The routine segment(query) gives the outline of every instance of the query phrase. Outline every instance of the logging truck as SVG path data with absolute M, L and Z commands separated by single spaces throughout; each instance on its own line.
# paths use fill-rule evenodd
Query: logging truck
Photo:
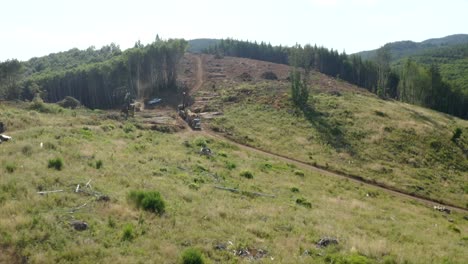
M 200 130 L 201 128 L 201 120 L 199 115 L 193 112 L 189 109 L 183 106 L 185 105 L 182 104 L 178 106 L 178 108 L 179 116 L 187 122 L 189 126 L 193 129 Z

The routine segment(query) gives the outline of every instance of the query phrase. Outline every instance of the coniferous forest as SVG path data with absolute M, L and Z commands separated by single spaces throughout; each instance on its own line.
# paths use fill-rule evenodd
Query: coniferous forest
M 114 43 L 97 50 L 93 47 L 83 50 L 73 49 L 68 51 L 39 58 L 35 58 L 23 63 L 16 60 L 9 60 L 0 64 L 0 98 L 7 99 L 16 99 L 31 100 L 38 92 L 47 102 L 57 102 L 67 96 L 71 96 L 77 99 L 84 105 L 91 108 L 99 108 L 106 109 L 120 106 L 123 102 L 126 92 L 138 98 L 147 98 L 158 95 L 162 92 L 177 91 L 177 66 L 185 51 L 187 44 L 186 40 L 172 40 L 164 41 L 158 38 L 155 42 L 145 46 L 138 41 L 134 47 L 123 52 Z

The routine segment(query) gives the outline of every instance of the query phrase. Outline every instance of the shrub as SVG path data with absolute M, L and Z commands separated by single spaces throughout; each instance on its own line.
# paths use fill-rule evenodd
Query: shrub
M 226 168 L 230 170 L 234 169 L 236 168 L 236 164 L 230 161 L 227 161 L 226 164 Z
M 132 225 L 131 224 L 127 224 L 126 226 L 125 224 L 122 235 L 122 240 L 125 241 L 129 241 L 133 240 L 135 236 L 134 234 L 134 230 Z
M 135 129 L 136 129 L 134 125 L 130 123 L 126 123 L 123 127 L 123 131 L 126 133 L 129 133 L 135 131 Z
M 199 250 L 192 248 L 187 248 L 182 254 L 182 264 L 204 264 L 205 262 L 202 254 Z
M 80 102 L 76 99 L 75 98 L 70 96 L 66 96 L 64 99 L 56 103 L 60 106 L 64 108 L 69 108 L 74 109 L 80 106 Z
M 261 77 L 264 79 L 269 80 L 278 80 L 278 79 L 277 75 L 273 72 L 272 71 L 269 71 L 262 73 Z
M 461 137 L 462 133 L 462 132 L 461 128 L 456 128 L 453 133 L 453 135 L 451 140 L 454 142 Z
M 194 143 L 196 146 L 203 147 L 207 147 L 207 141 L 203 138 L 196 138 L 194 141 Z
M 61 170 L 63 167 L 63 160 L 60 158 L 56 158 L 54 159 L 50 159 L 48 162 L 48 168 L 53 168 L 57 170 Z
M 294 174 L 301 177 L 304 177 L 304 172 L 299 170 L 295 170 L 297 171 L 294 171 Z
M 32 146 L 30 145 L 26 145 L 22 147 L 22 151 L 23 155 L 27 156 L 31 156 L 33 151 Z
M 165 209 L 165 203 L 161 196 L 159 192 L 153 191 L 131 191 L 129 195 L 129 199 L 135 203 L 137 207 L 160 215 L 164 213 Z
M 300 191 L 299 190 L 297 187 L 292 187 L 291 189 L 291 193 L 292 192 L 296 193 Z
M 96 169 L 98 169 L 102 168 L 103 164 L 102 160 L 97 160 L 95 165 Z
M 248 171 L 242 171 L 240 174 L 240 176 L 248 179 L 253 179 L 253 175 L 252 172 Z
M 62 112 L 62 109 L 59 107 L 57 105 L 44 103 L 44 102 L 40 97 L 36 96 L 33 100 L 33 101 L 29 107 L 29 109 L 34 110 L 38 112 L 45 113 L 55 113 Z
M 9 173 L 13 173 L 16 169 L 16 165 L 14 164 L 6 164 L 6 168 L 5 166 L 7 172 Z
M 303 206 L 307 208 L 311 208 L 312 206 L 310 202 L 309 202 L 304 198 L 298 198 L 296 201 L 297 204 Z

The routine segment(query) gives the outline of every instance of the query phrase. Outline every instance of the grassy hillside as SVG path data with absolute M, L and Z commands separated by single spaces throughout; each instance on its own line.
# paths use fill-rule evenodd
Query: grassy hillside
M 0 262 L 9 263 L 97 263 L 180 263 L 182 253 L 190 247 L 202 252 L 207 263 L 250 263 L 253 253 L 260 263 L 366 263 L 466 263 L 468 223 L 461 213 L 448 215 L 414 202 L 345 180 L 323 176 L 305 169 L 241 149 L 223 140 L 214 139 L 203 133 L 187 131 L 171 134 L 142 129 L 141 116 L 127 121 L 121 120 L 112 112 L 81 110 L 72 111 L 45 104 L 33 111 L 28 104 L 0 104 L 0 119 L 7 125 L 7 132 L 14 140 L 0 144 L 0 212 Z M 161 215 L 138 209 L 128 195 L 134 191 L 159 191 L 166 205 L 165 210 Z M 243 117 L 251 119 L 250 125 L 275 115 L 266 115 L 274 110 L 261 104 L 251 105 L 241 104 L 254 112 Z M 315 245 L 322 237 L 337 237 L 339 244 L 321 248 Z M 77 231 L 70 224 L 77 220 L 88 223 L 88 230 Z M 214 153 L 210 158 L 198 153 L 203 145 L 210 147 Z M 58 158 L 64 165 L 58 170 L 47 165 Z M 213 188 L 219 186 L 239 189 L 239 194 Z M 270 128 L 268 132 L 295 133 L 286 127 L 282 130 Z M 40 196 L 39 191 L 64 190 Z M 257 196 L 258 192 L 276 197 Z
M 205 108 L 221 111 L 225 114 L 209 122 L 213 130 L 219 131 L 239 142 L 330 169 L 354 175 L 423 196 L 443 201 L 467 208 L 468 194 L 467 175 L 468 167 L 468 122 L 430 110 L 394 101 L 384 101 L 367 92 L 340 81 L 332 79 L 321 74 L 314 73 L 312 77 L 312 97 L 309 101 L 309 110 L 305 112 L 295 110 L 290 102 L 289 81 L 268 81 L 257 78 L 249 82 L 231 82 L 211 80 L 216 83 L 214 90 L 207 88 L 199 93 L 201 97 L 212 98 Z M 452 141 L 452 136 L 457 128 L 462 129 L 462 135 L 459 139 Z M 212 60 L 211 65 L 221 64 L 226 69 L 230 69 L 220 60 Z M 245 70 L 253 75 L 255 71 Z M 243 65 L 239 62 L 232 65 Z M 282 72 L 277 76 L 285 76 Z

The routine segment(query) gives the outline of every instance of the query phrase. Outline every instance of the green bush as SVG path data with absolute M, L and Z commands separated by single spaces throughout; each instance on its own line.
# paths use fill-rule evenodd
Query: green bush
M 242 171 L 240 174 L 240 176 L 248 179 L 253 179 L 253 175 L 252 172 L 248 171 Z
M 236 168 L 236 164 L 230 161 L 226 161 L 226 168 L 230 170 L 231 170 Z
M 135 131 L 136 127 L 132 124 L 131 123 L 127 123 L 123 126 L 123 130 L 125 133 L 129 133 Z
M 60 158 L 56 158 L 54 159 L 50 159 L 48 162 L 48 168 L 53 168 L 57 170 L 61 170 L 63 167 L 63 160 Z
M 75 98 L 70 96 L 66 96 L 64 99 L 56 103 L 60 106 L 64 108 L 69 108 L 74 109 L 80 106 L 80 102 L 76 99 Z
M 299 205 L 303 206 L 307 208 L 311 208 L 312 206 L 313 205 L 304 198 L 298 198 L 297 200 L 296 198 L 296 203 Z
M 16 169 L 16 165 L 14 164 L 6 164 L 6 165 L 5 167 L 7 172 L 9 173 L 13 173 Z
M 122 240 L 125 241 L 129 241 L 133 240 L 135 236 L 133 226 L 134 225 L 128 224 L 126 226 L 125 224 L 122 235 Z
M 153 212 L 158 214 L 161 215 L 165 212 L 165 203 L 161 196 L 159 192 L 153 191 L 131 191 L 129 195 L 129 199 L 135 203 L 138 208 L 141 208 L 147 211 Z
M 99 169 L 103 167 L 103 163 L 102 160 L 97 160 L 95 165 L 96 169 Z
M 32 146 L 30 145 L 26 145 L 22 147 L 22 151 L 23 155 L 27 156 L 31 156 L 33 151 Z
M 34 110 L 38 112 L 45 113 L 58 113 L 63 111 L 64 110 L 57 105 L 44 103 L 42 99 L 39 97 L 35 97 L 29 107 L 30 110 Z
M 296 193 L 300 191 L 299 190 L 297 187 L 292 187 L 291 189 L 291 193 L 292 192 Z
M 301 177 L 304 177 L 304 172 L 299 170 L 295 170 L 297 171 L 294 171 L 294 174 Z
M 202 254 L 199 250 L 192 248 L 187 248 L 182 254 L 182 264 L 204 264 L 205 262 Z
M 462 129 L 460 128 L 456 128 L 453 133 L 452 139 L 450 139 L 454 142 L 461 137 L 462 133 Z

